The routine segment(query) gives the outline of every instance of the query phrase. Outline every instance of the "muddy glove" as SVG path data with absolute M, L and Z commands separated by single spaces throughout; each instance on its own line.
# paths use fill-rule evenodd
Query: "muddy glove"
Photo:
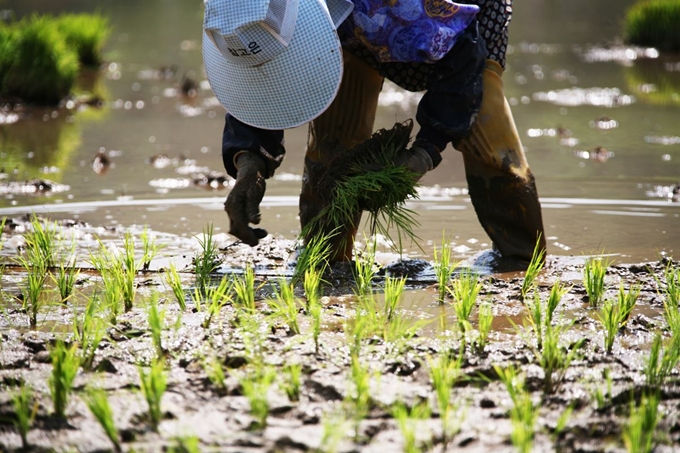
M 394 157 L 393 164 L 396 166 L 402 166 L 412 172 L 415 182 L 419 181 L 425 173 L 434 169 L 442 160 L 439 149 L 426 140 L 420 139 L 416 139 L 410 148 L 401 151 Z
M 225 202 L 225 208 L 230 220 L 230 226 L 229 233 L 251 246 L 257 245 L 260 239 L 267 235 L 266 230 L 259 228 L 251 228 L 248 223 L 259 224 L 261 217 L 259 206 L 266 189 L 266 184 L 264 176 L 266 172 L 265 162 L 259 157 L 252 153 L 244 151 L 237 154 L 234 159 L 234 163 L 237 170 L 237 176 L 235 184 Z

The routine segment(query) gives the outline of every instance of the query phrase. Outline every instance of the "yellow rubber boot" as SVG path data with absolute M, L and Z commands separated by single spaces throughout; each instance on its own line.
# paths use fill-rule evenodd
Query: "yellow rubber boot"
M 306 152 L 301 194 L 299 201 L 301 227 L 304 231 L 306 226 L 315 218 L 325 205 L 325 201 L 314 190 L 319 177 L 323 174 L 332 159 L 372 136 L 379 94 L 382 88 L 383 77 L 361 60 L 345 51 L 343 79 L 337 96 L 327 110 L 310 124 L 310 134 Z M 326 222 L 320 231 L 310 231 L 305 238 L 305 243 L 315 235 L 326 234 L 336 230 L 336 235 L 332 242 L 333 249 L 331 259 L 335 261 L 351 261 L 354 240 L 361 217 L 361 212 L 357 212 L 351 225 L 332 225 Z
M 503 258 L 525 262 L 530 261 L 537 242 L 544 251 L 546 247 L 541 209 L 534 179 L 524 153 L 509 105 L 503 93 L 502 68 L 496 61 L 487 60 L 483 76 L 483 97 L 480 112 L 469 136 L 454 145 L 463 153 L 470 197 L 480 222 Z

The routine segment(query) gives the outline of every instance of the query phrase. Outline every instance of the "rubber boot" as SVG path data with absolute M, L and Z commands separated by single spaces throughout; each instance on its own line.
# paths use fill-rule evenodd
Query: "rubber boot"
M 368 65 L 348 52 L 345 51 L 343 79 L 338 94 L 328 109 L 311 123 L 306 153 L 301 192 L 299 200 L 299 212 L 302 231 L 305 232 L 306 227 L 326 205 L 325 194 L 316 193 L 314 189 L 318 180 L 331 160 L 348 149 L 372 136 L 379 95 L 384 79 Z M 351 261 L 355 237 L 361 218 L 360 210 L 350 225 L 334 225 L 322 220 L 321 231 L 308 231 L 305 238 L 305 243 L 312 237 L 319 234 L 329 234 L 333 231 L 331 261 Z
M 502 68 L 497 62 L 488 59 L 483 76 L 484 91 L 480 112 L 469 136 L 457 143 L 455 147 L 463 153 L 469 195 L 480 222 L 508 267 L 525 268 L 531 259 L 538 240 L 539 250 L 545 250 L 546 246 L 541 209 L 534 179 L 524 153 L 509 105 L 503 93 Z

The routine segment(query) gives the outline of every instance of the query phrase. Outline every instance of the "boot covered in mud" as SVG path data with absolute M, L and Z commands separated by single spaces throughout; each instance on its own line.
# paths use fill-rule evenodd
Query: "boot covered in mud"
M 328 219 L 321 219 L 321 222 L 313 222 L 328 204 L 330 198 L 327 193 L 320 193 L 318 189 L 320 181 L 334 160 L 340 158 L 352 147 L 369 138 L 372 134 L 379 94 L 382 88 L 383 78 L 368 65 L 350 53 L 345 52 L 343 79 L 337 96 L 327 110 L 310 124 L 310 134 L 306 152 L 301 192 L 299 200 L 299 214 L 305 244 L 312 238 L 322 235 L 332 235 L 331 245 L 332 249 L 331 261 L 351 261 L 354 244 L 354 240 L 361 218 L 361 209 L 354 213 L 352 222 L 341 224 L 335 224 Z
M 488 59 L 483 76 L 484 92 L 480 112 L 469 136 L 454 145 L 463 153 L 470 198 L 481 224 L 491 239 L 503 262 L 498 265 L 508 270 L 525 268 L 530 261 L 537 243 L 540 251 L 546 248 L 541 209 L 534 179 L 524 153 L 509 105 L 503 93 L 502 68 L 497 62 Z

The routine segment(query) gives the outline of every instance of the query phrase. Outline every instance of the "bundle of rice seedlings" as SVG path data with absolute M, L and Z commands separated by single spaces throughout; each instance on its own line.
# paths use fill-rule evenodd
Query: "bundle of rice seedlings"
M 100 14 L 66 14 L 56 18 L 58 28 L 65 38 L 68 45 L 77 52 L 80 63 L 86 66 L 97 66 L 103 62 L 102 53 L 103 46 L 111 31 L 108 19 Z
M 46 17 L 33 16 L 13 25 L 11 33 L 5 33 L 9 38 L 3 46 L 3 53 L 0 65 L 0 91 L 3 96 L 21 98 L 24 102 L 50 105 L 58 104 L 70 91 L 74 83 L 79 67 L 77 55 L 67 44 L 63 36 L 59 31 L 53 19 Z
M 406 149 L 410 140 L 413 124 L 411 120 L 401 123 L 397 123 L 390 129 L 379 130 L 368 139 L 334 159 L 316 185 L 315 190 L 323 199 L 325 206 L 306 227 L 302 234 L 307 238 L 335 230 L 340 226 L 349 226 L 356 227 L 355 220 L 358 212 L 365 211 L 369 214 L 369 224 L 373 234 L 378 233 L 390 237 L 389 231 L 392 226 L 396 228 L 398 240 L 393 242 L 400 250 L 403 237 L 418 239 L 413 230 L 418 226 L 414 212 L 405 207 L 406 201 L 411 198 L 417 198 L 416 181 L 409 169 L 395 166 L 392 162 L 399 151 Z
M 636 3 L 627 11 L 625 21 L 625 38 L 627 42 L 638 45 L 655 47 L 663 50 L 675 52 L 680 51 L 680 31 L 677 25 L 680 21 L 680 0 L 644 0 Z

